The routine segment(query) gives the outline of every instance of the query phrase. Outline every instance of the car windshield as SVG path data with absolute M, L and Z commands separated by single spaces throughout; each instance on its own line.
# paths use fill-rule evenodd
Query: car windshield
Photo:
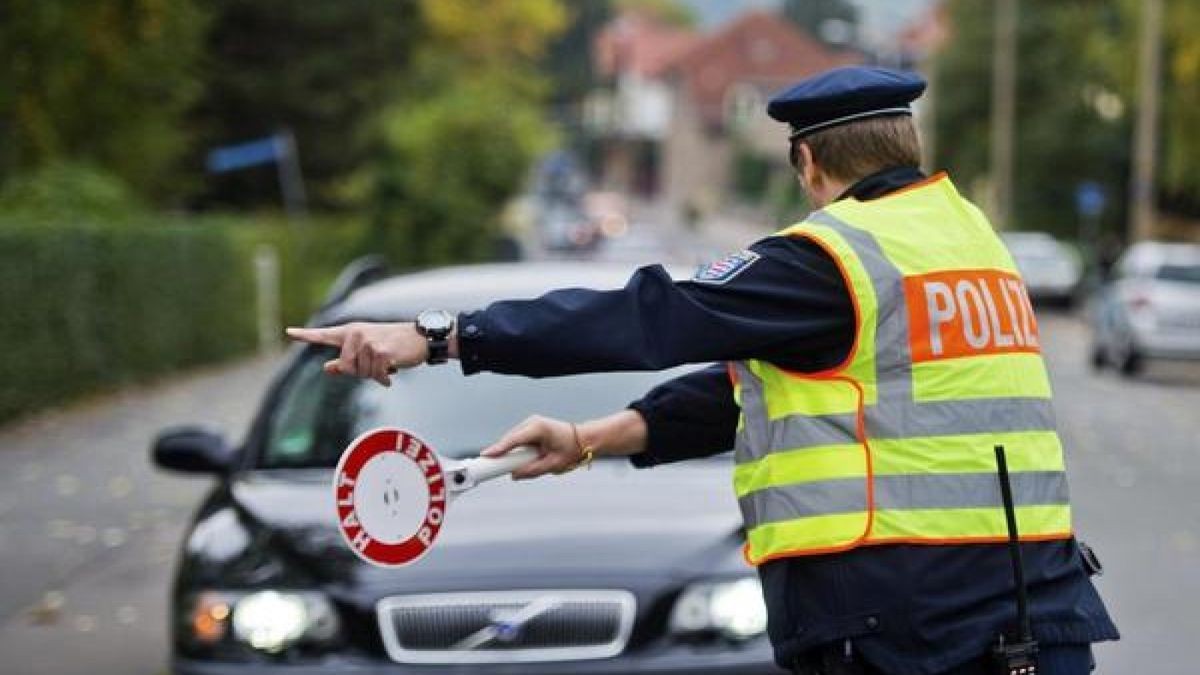
M 378 426 L 398 427 L 412 432 L 444 456 L 473 456 L 531 413 L 574 421 L 610 414 L 645 394 L 652 387 L 688 369 L 645 373 L 607 373 L 540 379 L 482 373 L 465 379 L 456 364 L 433 368 L 422 368 L 395 374 L 391 388 L 349 377 L 329 377 L 322 372 L 320 365 L 334 354 L 313 351 L 300 362 L 277 399 L 277 404 L 271 415 L 266 442 L 256 465 L 261 468 L 333 467 L 348 442 L 365 431 Z
M 1161 280 L 1200 284 L 1200 265 L 1179 265 L 1165 264 L 1157 269 L 1154 277 Z

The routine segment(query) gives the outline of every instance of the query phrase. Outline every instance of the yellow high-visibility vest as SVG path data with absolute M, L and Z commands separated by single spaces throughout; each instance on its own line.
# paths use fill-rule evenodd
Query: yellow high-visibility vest
M 734 485 L 747 530 L 747 559 L 754 564 L 781 557 L 837 552 L 865 545 L 897 543 L 942 544 L 1001 542 L 1008 536 L 992 448 L 1005 445 L 1022 541 L 1070 538 L 1072 529 L 1062 446 L 1055 430 L 1050 387 L 1031 303 L 1011 256 L 977 208 L 961 197 L 944 173 L 868 203 L 844 198 L 777 235 L 808 238 L 825 250 L 837 264 L 852 295 L 856 317 L 855 343 L 843 363 L 822 373 L 795 373 L 757 359 L 729 364 L 741 413 L 737 434 Z

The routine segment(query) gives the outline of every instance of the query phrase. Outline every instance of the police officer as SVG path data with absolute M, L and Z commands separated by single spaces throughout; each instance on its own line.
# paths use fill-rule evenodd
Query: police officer
M 540 457 L 514 473 L 519 479 L 567 471 L 600 455 L 628 455 L 638 468 L 735 450 L 734 486 L 747 528 L 746 558 L 759 569 L 769 614 L 769 635 L 779 664 L 800 673 L 987 674 L 987 651 L 1014 622 L 1013 584 L 992 455 L 995 442 L 1009 447 L 1034 632 L 1041 646 L 1040 674 L 1074 675 L 1089 672 L 1090 643 L 1119 637 L 1098 595 L 1071 529 L 1061 445 L 1054 429 L 1049 387 L 1029 298 L 1010 257 L 979 210 L 960 196 L 945 173 L 927 177 L 918 169 L 919 147 L 909 105 L 926 87 L 915 75 L 870 67 L 849 66 L 801 82 L 771 99 L 767 113 L 790 126 L 789 159 L 816 210 L 802 222 L 700 269 L 688 282 L 674 282 L 660 266 L 642 268 L 618 291 L 565 289 L 531 300 L 504 301 L 454 317 L 427 311 L 414 323 L 356 324 L 320 329 L 288 329 L 293 338 L 341 348 L 325 370 L 388 382 L 389 370 L 459 358 L 466 375 L 484 370 L 538 376 L 721 362 L 666 383 L 612 416 L 576 423 L 532 416 L 484 451 L 495 456 L 522 444 L 538 447 Z

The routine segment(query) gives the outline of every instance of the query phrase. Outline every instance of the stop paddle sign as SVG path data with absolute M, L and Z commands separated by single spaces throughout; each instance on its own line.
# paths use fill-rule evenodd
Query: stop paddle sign
M 440 458 L 429 445 L 409 432 L 395 428 L 380 428 L 366 432 L 353 441 L 342 454 L 335 471 L 333 484 L 339 528 L 350 549 L 369 564 L 386 567 L 398 567 L 415 562 L 433 546 L 444 524 L 449 503 L 458 495 L 487 480 L 506 474 L 537 457 L 536 450 L 526 447 L 518 448 L 499 458 L 477 458 L 460 461 Z

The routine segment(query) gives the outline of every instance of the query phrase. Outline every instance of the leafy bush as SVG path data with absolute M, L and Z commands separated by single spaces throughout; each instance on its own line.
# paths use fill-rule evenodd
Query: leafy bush
M 127 185 L 114 175 L 87 164 L 77 163 L 54 162 L 30 172 L 17 175 L 5 182 L 0 190 L 0 211 L 10 219 L 18 218 L 23 222 L 55 222 L 102 221 L 108 224 L 129 222 L 146 215 L 144 204 L 132 194 Z
M 378 166 L 370 240 L 396 264 L 406 267 L 486 259 L 493 250 L 502 207 L 518 192 L 535 157 L 550 146 L 552 134 L 538 109 L 510 93 L 498 79 L 477 78 L 470 82 L 456 82 L 440 92 L 398 110 L 386 122 L 387 143 Z
M 228 238 L 217 231 L 178 225 L 130 228 L 83 226 L 8 226 L 0 228 L 0 305 L 6 309 L 0 332 L 0 420 L 90 391 L 145 378 L 187 366 L 214 361 L 246 351 L 255 344 L 252 304 L 246 311 L 230 311 L 245 307 L 254 294 L 249 267 Z
M 181 219 L 166 223 L 130 222 L 121 226 L 53 223 L 37 219 L 27 221 L 7 215 L 0 220 L 0 304 L 5 310 L 0 330 L 0 422 L 46 406 L 60 404 L 85 394 L 248 353 L 257 346 L 253 257 L 258 246 L 272 246 L 280 258 L 282 321 L 301 324 L 318 304 L 341 267 L 359 252 L 354 249 L 362 239 L 362 228 L 354 223 L 316 222 L 290 227 L 281 220 L 216 217 Z

